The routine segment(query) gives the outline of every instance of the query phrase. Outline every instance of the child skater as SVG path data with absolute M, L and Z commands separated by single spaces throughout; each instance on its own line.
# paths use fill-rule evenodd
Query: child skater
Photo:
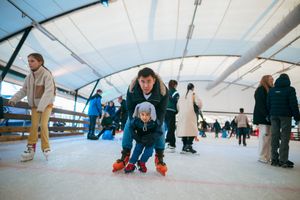
M 129 162 L 125 168 L 125 173 L 133 172 L 136 168 L 136 162 L 140 172 L 147 173 L 146 163 L 153 153 L 154 148 L 154 144 L 156 140 L 159 136 L 159 132 L 156 131 L 158 126 L 156 119 L 156 112 L 155 108 L 150 102 L 144 102 L 136 105 L 135 109 L 131 123 L 133 128 L 133 133 L 132 137 L 135 139 L 136 143 L 134 150 Z M 140 161 L 139 159 L 140 156 Z
M 38 140 L 38 128 L 40 122 L 41 132 L 40 130 L 41 138 L 41 146 L 44 156 L 48 159 L 50 152 L 48 125 L 49 118 L 52 110 L 53 104 L 55 97 L 55 86 L 54 79 L 51 73 L 44 65 L 44 60 L 42 55 L 37 53 L 33 53 L 28 56 L 28 63 L 31 71 L 26 77 L 22 88 L 9 100 L 9 104 L 13 106 L 19 101 L 26 96 L 27 96 L 29 106 L 31 107 L 31 124 L 30 134 L 28 137 L 27 150 L 25 150 L 21 156 L 21 160 L 22 162 L 33 160 L 36 148 L 36 144 Z

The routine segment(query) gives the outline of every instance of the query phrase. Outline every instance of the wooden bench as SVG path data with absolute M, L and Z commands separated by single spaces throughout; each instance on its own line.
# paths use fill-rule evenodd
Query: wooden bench
M 49 122 L 53 122 L 49 127 L 49 137 L 60 136 L 82 135 L 85 133 L 83 132 L 88 130 L 89 121 L 83 120 L 82 117 L 86 118 L 88 117 L 86 114 L 58 108 L 53 108 L 51 117 L 49 118 Z M 2 126 L 0 126 L 0 141 L 5 141 L 18 140 L 27 139 L 27 135 L 23 134 L 30 132 L 30 126 L 6 126 L 2 122 Z M 4 120 L 24 120 L 31 121 L 31 114 L 24 114 L 4 113 Z M 24 102 L 18 102 L 15 107 L 24 109 L 31 110 L 28 104 Z M 7 99 L 3 99 L 3 107 L 10 107 Z M 65 123 L 65 126 L 53 126 L 54 122 L 59 123 Z M 53 114 L 60 114 L 66 118 L 52 117 Z M 100 129 L 97 126 L 96 129 Z

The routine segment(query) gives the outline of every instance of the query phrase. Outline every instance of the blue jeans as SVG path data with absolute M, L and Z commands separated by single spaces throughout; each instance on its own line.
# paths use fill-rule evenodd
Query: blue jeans
M 136 143 L 136 145 L 134 149 L 133 153 L 129 161 L 131 163 L 135 164 L 138 160 L 141 154 L 142 154 L 140 161 L 144 163 L 146 163 L 151 156 L 152 156 L 154 148 L 153 146 L 147 147 L 139 143 Z M 143 151 L 144 149 L 144 153 Z
M 132 147 L 133 137 L 132 139 L 133 130 L 130 124 L 130 119 L 128 118 L 125 125 L 122 142 L 122 147 L 128 149 L 132 149 Z M 157 130 L 162 132 L 161 136 L 158 138 L 154 145 L 155 150 L 156 149 L 163 150 L 165 149 L 165 133 L 162 128 L 164 128 L 161 126 L 157 128 Z

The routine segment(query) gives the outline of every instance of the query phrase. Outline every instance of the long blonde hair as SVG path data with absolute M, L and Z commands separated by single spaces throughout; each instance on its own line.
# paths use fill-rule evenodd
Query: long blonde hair
M 273 77 L 270 75 L 265 75 L 261 78 L 259 86 L 263 86 L 268 93 L 269 91 L 269 89 L 274 86 L 269 84 L 269 79 Z

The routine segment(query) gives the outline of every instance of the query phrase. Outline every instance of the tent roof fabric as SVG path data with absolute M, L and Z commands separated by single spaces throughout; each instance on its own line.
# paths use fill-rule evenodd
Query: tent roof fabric
M 63 1 L 49 0 L 30 0 L 22 1 L 10 0 L 0 2 L 0 41 L 0 64 L 5 66 L 22 36 L 22 30 L 37 23 L 30 33 L 13 64 L 12 69 L 25 75 L 30 71 L 27 65 L 27 55 L 33 52 L 39 52 L 45 57 L 45 65 L 52 71 L 58 86 L 71 91 L 81 88 L 78 94 L 88 97 L 94 85 L 93 81 L 100 79 L 98 87 L 107 93 L 108 100 L 126 93 L 127 88 L 130 81 L 141 67 L 146 66 L 150 67 L 160 74 L 166 83 L 171 79 L 177 79 L 179 74 L 179 82 L 194 81 L 201 83 L 201 87 L 205 88 L 209 82 L 213 81 L 228 67 L 249 49 L 255 45 L 267 34 L 294 8 L 299 5 L 299 0 L 228 0 L 220 1 L 216 0 L 202 1 L 196 10 L 193 23 L 194 28 L 187 46 L 187 34 L 192 21 L 195 8 L 195 0 L 145 0 L 141 1 L 133 0 L 112 0 L 108 7 L 101 6 L 100 1 L 85 0 L 79 1 L 67 0 Z M 209 92 L 216 95 L 220 90 L 225 91 L 230 87 L 239 88 L 239 91 L 252 90 L 256 87 L 262 75 L 269 74 L 276 76 L 283 71 L 291 76 L 291 80 L 297 91 L 300 91 L 299 73 L 300 49 L 300 43 L 298 39 L 289 45 L 285 46 L 300 35 L 299 25 L 269 49 L 226 78 L 222 84 Z M 271 58 L 271 54 L 286 46 L 284 49 Z M 185 47 L 187 51 L 182 59 Z M 229 83 L 236 80 L 234 84 Z

